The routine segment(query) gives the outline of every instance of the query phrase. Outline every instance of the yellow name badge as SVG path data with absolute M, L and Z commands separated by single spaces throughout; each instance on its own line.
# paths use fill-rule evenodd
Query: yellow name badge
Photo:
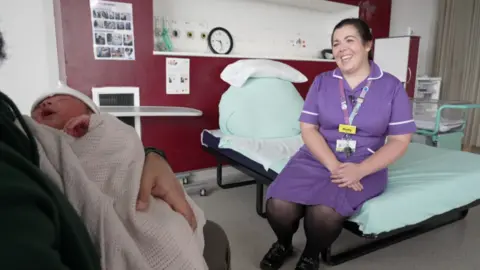
M 349 134 L 356 134 L 356 126 L 341 124 L 339 126 L 339 132 Z

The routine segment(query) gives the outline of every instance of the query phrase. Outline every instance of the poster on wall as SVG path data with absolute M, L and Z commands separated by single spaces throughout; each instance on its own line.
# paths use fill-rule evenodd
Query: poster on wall
M 190 94 L 190 59 L 184 58 L 166 58 L 166 94 Z
M 91 12 L 91 18 L 93 38 L 93 44 L 95 59 L 98 60 L 135 60 L 134 36 L 133 15 L 133 8 L 131 3 L 123 3 L 107 1 L 90 0 Z

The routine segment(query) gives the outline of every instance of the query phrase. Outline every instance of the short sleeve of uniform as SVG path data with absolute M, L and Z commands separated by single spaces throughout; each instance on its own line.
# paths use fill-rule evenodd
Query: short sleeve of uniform
M 299 120 L 302 122 L 311 124 L 318 125 L 318 116 L 319 112 L 318 107 L 318 93 L 320 89 L 320 76 L 317 76 L 311 86 L 306 96 L 302 112 L 301 113 Z
M 387 135 L 398 135 L 414 133 L 416 130 L 416 125 L 414 121 L 411 101 L 410 101 L 406 91 L 400 82 L 395 90 L 393 99 L 391 105 L 391 111 L 390 120 L 388 126 Z

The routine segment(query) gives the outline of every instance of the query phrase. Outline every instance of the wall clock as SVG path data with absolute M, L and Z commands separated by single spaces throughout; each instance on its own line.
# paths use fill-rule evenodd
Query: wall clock
M 209 34 L 207 39 L 208 45 L 211 51 L 215 54 L 228 54 L 232 51 L 233 47 L 233 40 L 232 36 L 229 31 L 224 28 L 220 27 L 215 27 L 217 28 L 212 29 Z

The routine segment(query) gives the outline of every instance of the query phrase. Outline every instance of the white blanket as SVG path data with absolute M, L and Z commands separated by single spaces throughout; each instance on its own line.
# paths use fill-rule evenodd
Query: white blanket
M 249 158 L 261 164 L 267 172 L 273 165 L 280 161 L 284 161 L 288 160 L 302 147 L 304 143 L 301 135 L 284 138 L 262 139 L 255 139 L 229 135 L 224 135 L 223 133 L 215 132 L 214 136 L 220 137 L 219 148 L 228 148 L 234 150 L 243 154 Z
M 24 117 L 37 140 L 39 147 L 41 168 L 65 194 L 84 222 L 101 256 L 102 268 L 115 270 L 182 269 L 207 269 L 203 256 L 204 239 L 203 238 L 204 214 L 186 194 L 188 200 L 194 211 L 199 225 L 194 233 L 183 216 L 175 212 L 163 201 L 152 197 L 148 211 L 140 212 L 136 210 L 136 203 L 144 161 L 144 148 L 134 129 L 112 116 L 106 115 L 92 115 L 89 131 L 83 138 L 75 139 L 62 132 L 37 123 L 29 117 Z

